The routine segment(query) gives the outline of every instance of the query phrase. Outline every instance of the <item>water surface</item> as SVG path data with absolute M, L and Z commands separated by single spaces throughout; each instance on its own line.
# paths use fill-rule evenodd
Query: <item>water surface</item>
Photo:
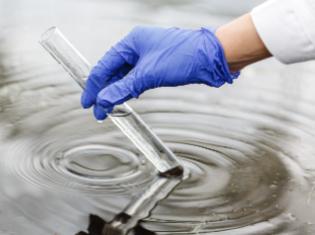
M 1 0 L 0 5 L 1 21 L 0 46 L 0 235 L 14 234 L 35 235 L 49 234 L 70 235 L 87 228 L 89 214 L 94 213 L 108 219 L 123 209 L 126 204 L 152 181 L 155 173 L 153 168 L 137 150 L 110 121 L 100 124 L 94 121 L 90 111 L 81 110 L 79 103 L 80 90 L 64 72 L 37 43 L 41 32 L 52 25 L 57 25 L 93 63 L 108 47 L 137 24 L 174 25 L 185 27 L 216 26 L 244 12 L 261 1 L 242 1 L 238 7 L 231 6 L 235 1 L 133 1 L 72 1 L 36 1 Z M 130 104 L 177 155 L 191 173 L 190 177 L 154 210 L 151 216 L 142 223 L 145 227 L 165 235 L 177 234 L 260 235 L 279 234 L 306 235 L 315 233 L 315 194 L 315 81 L 314 77 L 315 67 L 313 62 L 287 67 L 272 60 L 248 68 L 234 84 L 218 89 L 201 86 L 189 86 L 178 88 L 164 88 L 148 92 Z

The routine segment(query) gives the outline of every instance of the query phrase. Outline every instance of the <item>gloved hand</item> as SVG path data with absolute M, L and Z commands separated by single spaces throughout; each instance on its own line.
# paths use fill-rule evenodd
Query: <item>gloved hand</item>
M 199 30 L 189 30 L 174 28 L 137 27 L 108 51 L 92 70 L 89 76 L 86 84 L 86 88 L 81 97 L 81 103 L 84 108 L 89 108 L 94 104 L 94 114 L 97 120 L 104 120 L 112 110 L 115 105 L 123 103 L 132 98 L 136 98 L 145 91 L 149 89 L 166 86 L 176 86 L 190 84 L 205 84 L 214 87 L 219 87 L 227 82 L 231 83 L 240 73 L 230 73 L 224 54 L 223 49 L 213 32 L 207 29 L 203 28 Z

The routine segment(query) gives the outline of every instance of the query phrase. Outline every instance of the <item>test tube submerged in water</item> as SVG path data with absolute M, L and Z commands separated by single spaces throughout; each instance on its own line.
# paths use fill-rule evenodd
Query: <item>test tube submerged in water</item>
M 119 127 L 122 132 L 127 136 L 144 155 L 156 168 L 162 176 L 173 177 L 181 176 L 183 172 L 183 169 L 174 153 L 162 142 L 141 118 L 130 106 L 125 103 L 116 107 L 115 107 L 112 113 L 108 115 L 115 125 Z M 85 87 L 85 81 L 90 71 L 91 67 L 87 60 L 83 56 L 60 31 L 57 27 L 51 27 L 41 37 L 40 43 L 64 68 L 78 84 L 83 90 Z

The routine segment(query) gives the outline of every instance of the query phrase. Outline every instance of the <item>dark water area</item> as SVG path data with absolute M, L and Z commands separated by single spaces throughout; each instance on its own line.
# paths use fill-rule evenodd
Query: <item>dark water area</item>
M 72 235 L 88 226 L 88 214 L 95 213 L 109 220 L 154 179 L 155 173 L 153 168 L 133 145 L 109 120 L 102 123 L 95 122 L 90 111 L 82 110 L 79 105 L 80 89 L 38 44 L 40 34 L 51 25 L 57 25 L 91 62 L 95 62 L 112 44 L 136 25 L 141 24 L 188 27 L 217 26 L 246 11 L 261 1 L 242 1 L 235 7 L 235 0 L 215 1 L 114 1 L 82 0 L 78 1 L 0 0 L 0 235 L 22 235 Z M 164 235 L 179 234 L 262 235 L 276 234 L 291 235 L 315 235 L 315 62 L 285 66 L 272 59 L 245 69 L 241 77 L 233 84 L 217 89 L 204 86 L 191 86 L 156 89 L 129 103 L 176 154 L 186 168 L 190 170 L 190 176 L 176 188 L 174 192 L 154 209 L 151 216 L 143 221 L 142 226 Z

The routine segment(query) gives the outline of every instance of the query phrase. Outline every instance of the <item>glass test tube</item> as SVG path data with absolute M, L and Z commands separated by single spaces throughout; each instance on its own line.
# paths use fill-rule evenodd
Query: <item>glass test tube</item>
M 174 176 L 178 176 L 183 173 L 183 169 L 174 153 L 167 147 L 163 143 L 155 133 L 148 127 L 138 114 L 128 105 L 125 103 L 116 107 L 115 107 L 113 111 L 109 116 L 109 117 L 113 122 L 135 145 L 156 168 L 159 172 L 160 175 L 169 177 Z M 89 63 L 82 55 L 69 41 L 60 31 L 57 27 L 51 27 L 41 36 L 40 44 L 54 57 L 57 62 L 61 64 L 64 68 L 78 84 L 83 90 L 85 87 L 85 81 L 90 71 L 91 67 Z

